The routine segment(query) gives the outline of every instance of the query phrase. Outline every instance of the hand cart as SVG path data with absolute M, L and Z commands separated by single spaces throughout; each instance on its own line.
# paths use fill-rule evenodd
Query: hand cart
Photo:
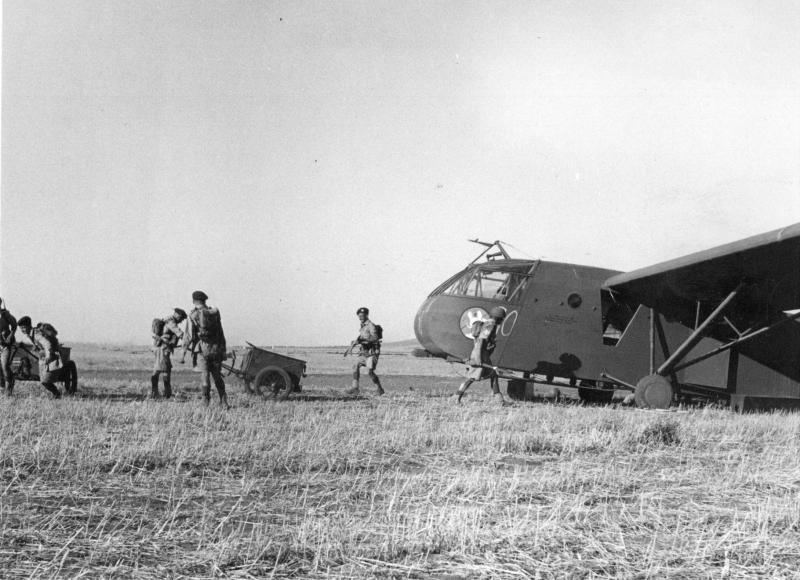
M 223 369 L 243 380 L 247 392 L 267 397 L 273 397 L 279 400 L 286 400 L 292 392 L 297 392 L 301 391 L 300 382 L 301 378 L 306 376 L 306 361 L 295 358 L 258 347 L 248 342 L 247 347 L 238 357 L 234 350 L 230 364 L 222 363 Z
M 11 356 L 11 369 L 15 381 L 40 381 L 39 370 L 39 358 L 33 346 L 25 343 L 16 343 L 10 347 L 12 351 Z M 71 395 L 76 393 L 78 381 L 77 369 L 75 362 L 70 359 L 71 347 L 60 346 L 60 353 L 61 367 L 51 372 L 53 382 L 63 382 L 65 393 Z

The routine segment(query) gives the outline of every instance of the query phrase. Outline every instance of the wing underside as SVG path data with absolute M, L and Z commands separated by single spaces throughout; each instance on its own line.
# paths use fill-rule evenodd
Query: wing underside
M 739 352 L 768 367 L 795 380 L 800 380 L 800 323 L 789 320 L 786 312 L 800 309 L 800 223 L 785 228 L 645 268 L 617 275 L 607 280 L 604 285 L 614 295 L 638 302 L 652 308 L 670 321 L 677 321 L 694 330 L 711 316 L 714 320 L 704 328 L 704 335 L 726 343 L 734 341 Z

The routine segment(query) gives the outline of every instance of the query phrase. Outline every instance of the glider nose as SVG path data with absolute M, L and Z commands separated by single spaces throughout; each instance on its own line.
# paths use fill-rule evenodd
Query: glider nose
M 428 298 L 420 307 L 415 317 L 414 328 L 415 334 L 417 339 L 430 356 L 441 357 L 446 358 L 447 354 L 437 342 L 434 337 L 435 333 L 435 328 L 433 320 L 435 317 L 431 309 L 435 301 L 435 298 Z

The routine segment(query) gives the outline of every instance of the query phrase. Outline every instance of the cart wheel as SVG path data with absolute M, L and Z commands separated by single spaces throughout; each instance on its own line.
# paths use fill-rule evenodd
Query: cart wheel
M 288 398 L 293 388 L 293 381 L 287 372 L 282 368 L 275 366 L 268 366 L 259 371 L 255 378 L 254 384 L 256 391 L 263 396 L 268 397 L 274 397 L 278 400 L 284 400 Z
M 64 381 L 64 386 L 65 390 L 68 395 L 74 395 L 77 391 L 78 379 L 77 368 L 74 361 L 67 361 L 64 365 L 65 371 L 67 374 Z

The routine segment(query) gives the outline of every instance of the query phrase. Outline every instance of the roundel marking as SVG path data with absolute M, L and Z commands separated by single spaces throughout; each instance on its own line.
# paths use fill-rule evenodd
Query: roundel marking
M 508 337 L 512 332 L 518 317 L 518 311 L 514 310 L 506 316 L 501 327 L 500 331 L 503 336 Z
M 475 322 L 480 321 L 488 320 L 490 317 L 487 311 L 479 307 L 472 307 L 463 312 L 460 318 L 460 328 L 463 335 L 471 340 L 474 339 L 471 332 L 472 326 Z

